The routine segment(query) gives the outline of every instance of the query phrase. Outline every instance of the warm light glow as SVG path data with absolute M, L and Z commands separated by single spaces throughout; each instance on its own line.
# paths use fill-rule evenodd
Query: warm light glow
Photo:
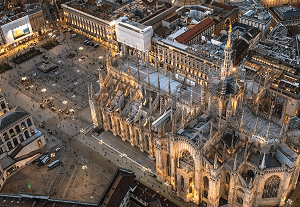
M 229 25 L 228 38 L 226 47 L 231 47 L 231 36 L 232 28 L 231 24 Z
M 112 21 L 111 23 L 110 21 L 110 26 L 114 26 L 116 22 L 117 21 Z

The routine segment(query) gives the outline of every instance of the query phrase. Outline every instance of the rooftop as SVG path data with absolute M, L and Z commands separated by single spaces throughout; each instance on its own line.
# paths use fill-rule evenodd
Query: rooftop
M 300 12 L 298 8 L 291 6 L 287 6 L 283 7 L 271 7 L 270 10 L 273 11 L 274 11 L 274 13 L 278 16 L 281 21 L 293 19 L 299 19 L 300 17 Z
M 83 5 L 78 3 L 78 2 L 71 1 L 64 4 L 72 8 L 82 12 L 86 13 L 90 15 L 107 21 L 111 21 L 113 20 L 110 15 L 103 13 L 97 9 L 92 9 L 94 8 L 87 6 L 89 5 Z
M 24 118 L 29 116 L 30 114 L 19 107 L 17 107 L 13 109 L 4 114 L 0 117 L 0 132 L 4 130 L 10 126 L 18 122 L 19 120 L 24 119 Z
M 176 38 L 176 41 L 179 43 L 185 44 L 186 43 L 202 32 L 214 25 L 216 23 L 210 18 L 208 17 L 204 19 L 198 24 L 191 29 L 180 35 Z

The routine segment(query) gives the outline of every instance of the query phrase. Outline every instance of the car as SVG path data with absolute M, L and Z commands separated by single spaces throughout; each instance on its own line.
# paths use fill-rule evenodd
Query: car
M 85 40 L 84 43 L 85 45 L 87 41 L 88 43 L 88 40 Z
M 39 127 L 42 128 L 44 128 L 44 125 L 41 123 L 39 123 Z
M 48 59 L 48 56 L 46 55 L 41 56 L 46 60 Z
M 75 33 L 70 36 L 75 37 L 78 35 L 76 34 Z
M 55 149 L 56 152 L 60 150 L 62 148 L 58 147 Z
M 51 109 L 52 111 L 56 111 L 56 108 L 52 106 Z
M 98 44 L 96 44 L 95 43 L 94 48 L 96 48 L 100 45 Z
M 91 44 L 90 43 L 90 41 L 88 41 L 84 44 L 87 45 Z
M 49 129 L 47 129 L 47 133 L 50 134 L 52 134 L 52 131 Z
M 65 113 L 66 115 L 70 114 L 69 110 L 66 110 Z
M 26 88 L 25 86 L 25 90 L 28 90 L 32 87 L 27 86 Z
M 42 109 L 45 109 L 45 105 L 41 103 L 40 106 Z
M 43 60 L 44 63 L 47 64 L 50 62 L 47 60 Z
M 90 46 L 94 46 L 94 43 L 92 42 L 89 43 Z

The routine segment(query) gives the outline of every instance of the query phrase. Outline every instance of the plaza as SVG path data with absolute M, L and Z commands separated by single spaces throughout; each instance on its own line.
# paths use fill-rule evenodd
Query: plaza
M 120 142 L 118 138 L 108 132 L 97 134 L 92 131 L 92 120 L 88 103 L 87 85 L 92 82 L 95 89 L 99 89 L 99 68 L 102 74 L 106 74 L 105 68 L 106 48 L 100 44 L 99 48 L 83 45 L 85 38 L 80 35 L 71 39 L 71 33 L 61 33 L 58 40 L 61 40 L 59 45 L 48 51 L 44 50 L 41 46 L 47 38 L 36 45 L 43 53 L 37 57 L 15 66 L 13 70 L 1 75 L 1 89 L 11 104 L 17 104 L 32 113 L 36 124 L 42 123 L 45 128 L 39 128 L 45 135 L 47 142 L 43 151 L 50 155 L 59 146 L 61 150 L 55 153 L 55 158 L 60 159 L 63 164 L 49 172 L 46 165 L 40 168 L 30 163 L 7 179 L 6 186 L 2 189 L 2 193 L 31 193 L 27 187 L 27 182 L 32 186 L 34 194 L 48 195 L 54 198 L 66 199 L 89 202 L 97 202 L 112 176 L 118 166 L 133 170 L 141 181 L 164 195 L 175 203 L 182 203 L 171 190 L 167 184 L 157 182 L 155 175 L 155 161 L 136 148 L 132 149 L 129 143 Z M 48 57 L 48 61 L 59 66 L 46 74 L 36 69 L 35 65 L 43 61 L 44 54 Z M 44 100 L 53 99 L 53 106 L 56 110 L 52 110 Z M 58 109 L 73 109 L 70 114 L 62 113 Z M 47 129 L 52 131 L 53 135 L 47 134 Z M 41 102 L 45 104 L 45 109 L 40 107 Z M 21 80 L 26 76 L 26 82 Z M 11 60 L 4 58 L 7 63 Z M 85 193 L 82 193 L 83 188 Z

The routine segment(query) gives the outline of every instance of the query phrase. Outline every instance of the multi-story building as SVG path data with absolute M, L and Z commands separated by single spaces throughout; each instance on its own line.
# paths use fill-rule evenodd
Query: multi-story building
M 262 11 L 260 12 L 252 10 L 247 11 L 247 12 L 240 16 L 240 22 L 257 28 L 261 31 L 261 36 L 259 37 L 263 38 L 267 36 L 270 30 L 271 18 L 270 14 L 266 11 Z
M 170 183 L 172 189 L 177 192 L 178 196 L 186 201 L 192 201 L 198 204 L 215 207 L 221 205 L 250 207 L 251 206 L 283 205 L 290 194 L 296 186 L 300 170 L 298 153 L 299 126 L 293 127 L 294 117 L 299 108 L 299 101 L 291 103 L 285 91 L 291 92 L 299 98 L 299 77 L 286 70 L 283 75 L 278 69 L 272 71 L 262 66 L 260 76 L 250 73 L 243 67 L 233 68 L 232 63 L 232 32 L 231 27 L 228 32 L 228 37 L 224 52 L 224 60 L 220 67 L 213 67 L 203 62 L 199 64 L 203 79 L 197 84 L 190 86 L 178 80 L 171 74 L 161 71 L 147 63 L 141 65 L 139 60 L 134 63 L 124 59 L 113 60 L 110 54 L 107 63 L 107 73 L 105 77 L 99 72 L 100 90 L 97 97 L 91 85 L 89 89 L 90 106 L 94 125 L 111 131 L 126 141 L 146 152 L 156 160 L 156 171 L 158 180 Z M 168 61 L 183 59 L 185 66 L 195 64 L 194 58 L 190 55 L 173 56 L 175 49 L 179 49 L 182 45 L 175 45 L 169 49 Z M 285 89 L 279 87 L 275 94 L 272 88 L 275 83 L 275 73 L 280 77 L 278 85 L 284 85 Z M 166 52 L 159 52 L 165 56 Z M 162 49 L 157 46 L 157 50 Z
M 18 107 L 12 108 L 10 111 L 8 105 L 2 95 L 0 95 L 1 107 L 3 114 L 0 113 L 0 177 L 0 188 L 2 188 L 5 181 L 9 176 L 26 163 L 35 155 L 41 152 L 41 148 L 45 145 L 45 139 L 43 133 L 36 129 L 35 125 L 32 118 L 31 114 L 25 111 Z
M 273 28 L 275 27 L 277 23 L 280 23 L 284 25 L 285 26 L 296 26 L 300 24 L 300 11 L 298 8 L 291 6 L 284 6 L 280 7 L 270 7 L 268 10 L 272 17 L 271 26 Z
M 202 36 L 209 35 L 213 34 L 214 30 L 214 28 L 215 22 L 210 18 L 208 17 L 204 19 L 201 22 L 177 37 L 175 40 L 176 42 L 189 45 L 190 44 L 196 43 L 201 41 Z
M 260 2 L 263 6 L 267 8 L 272 7 L 280 6 L 289 5 L 298 5 L 300 4 L 300 0 L 260 0 Z
M 150 51 L 151 49 L 151 39 L 153 35 L 153 31 L 151 26 L 146 26 L 144 25 L 130 20 L 126 17 L 120 17 L 116 22 L 116 38 L 118 42 L 122 43 L 122 44 L 132 48 L 136 48 L 138 50 L 143 52 Z
M 65 20 L 68 25 L 72 27 L 77 31 L 91 38 L 93 38 L 107 45 L 114 49 L 119 50 L 118 45 L 116 40 L 115 25 L 116 22 L 110 15 L 100 12 L 95 5 L 94 7 L 86 4 L 80 4 L 74 1 L 71 1 L 61 5 L 63 10 Z
M 0 95 L 0 116 L 1 116 L 6 113 L 9 109 L 9 108 L 4 96 L 1 94 Z
M 46 27 L 46 23 L 42 11 L 41 6 L 38 2 L 34 4 L 30 4 L 26 5 L 22 11 L 16 10 L 9 13 L 11 15 L 6 15 L 1 17 L 0 24 L 0 46 L 3 50 L 7 50 L 9 46 L 16 45 L 37 36 L 45 31 Z

